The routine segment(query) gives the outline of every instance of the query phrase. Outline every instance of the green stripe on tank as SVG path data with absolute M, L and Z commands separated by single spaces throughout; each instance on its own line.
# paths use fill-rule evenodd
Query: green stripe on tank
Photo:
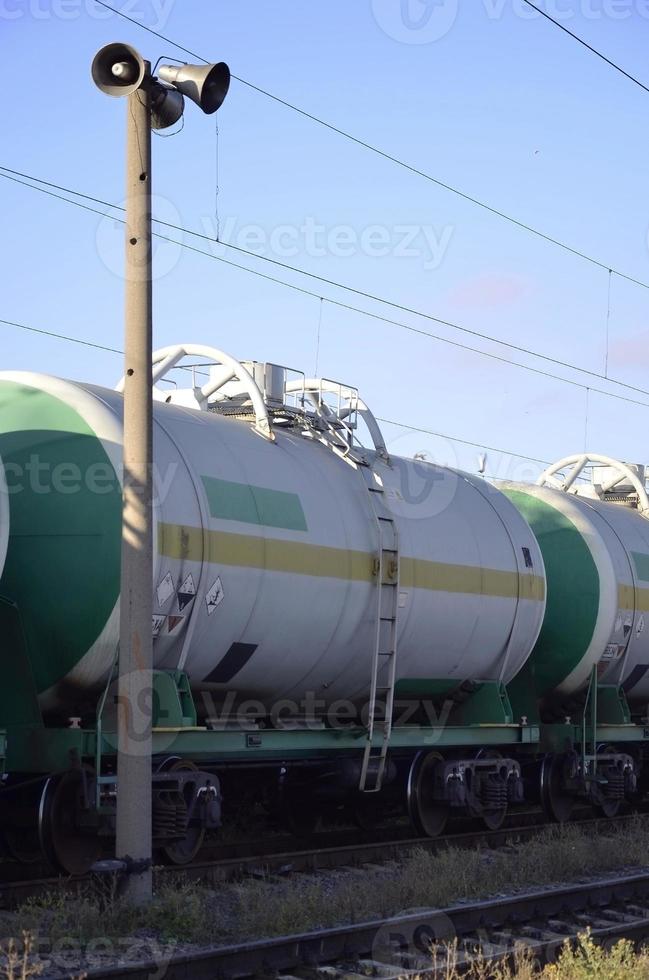
M 543 696 L 558 686 L 582 660 L 592 640 L 599 610 L 600 590 L 599 575 L 588 545 L 574 524 L 560 511 L 543 500 L 522 491 L 501 487 L 503 491 L 530 525 L 542 552 L 547 578 L 547 604 L 542 629 L 529 661 L 519 679 L 526 684 L 531 683 L 538 696 Z
M 641 581 L 649 582 L 649 555 L 644 553 L 631 552 L 638 577 Z
M 4 463 L 9 493 L 10 535 L 7 559 L 0 583 L 0 593 L 17 604 L 23 622 L 35 683 L 40 693 L 68 674 L 98 638 L 120 594 L 121 486 L 100 440 L 79 414 L 63 401 L 41 390 L 7 380 L 0 383 L 0 455 Z
M 298 531 L 307 531 L 307 524 L 299 496 L 294 493 L 249 485 L 206 476 L 201 476 L 207 496 L 211 516 L 218 519 Z

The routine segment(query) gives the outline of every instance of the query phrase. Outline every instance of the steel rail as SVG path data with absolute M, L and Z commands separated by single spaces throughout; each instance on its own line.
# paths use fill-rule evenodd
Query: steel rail
M 532 823 L 527 825 L 507 826 L 495 831 L 483 830 L 465 832 L 433 838 L 412 837 L 383 839 L 291 850 L 244 851 L 231 856 L 199 860 L 183 866 L 160 866 L 156 868 L 157 884 L 165 884 L 178 880 L 214 885 L 237 880 L 250 876 L 262 879 L 284 878 L 294 874 L 348 868 L 357 868 L 400 860 L 417 848 L 433 854 L 449 848 L 469 849 L 476 848 L 493 849 L 534 839 L 550 828 L 559 828 L 556 823 Z M 51 892 L 77 893 L 88 890 L 98 878 L 108 879 L 109 874 L 97 876 L 90 874 L 76 877 L 46 876 L 39 865 L 39 873 L 34 877 L 20 880 L 0 879 L 0 908 L 15 908 L 27 899 Z M 597 832 L 620 830 L 640 817 L 636 813 L 615 818 L 591 818 L 573 822 L 568 826 Z M 285 845 L 285 839 L 280 837 L 279 842 Z M 12 872 L 17 865 L 11 865 Z
M 308 968 L 327 966 L 330 977 L 362 973 L 369 966 L 386 979 L 425 969 L 433 976 L 439 964 L 430 948 L 457 938 L 460 963 L 467 964 L 478 946 L 482 948 L 485 958 L 495 962 L 511 956 L 517 942 L 523 941 L 541 962 L 552 959 L 566 938 L 574 937 L 590 924 L 593 939 L 600 941 L 626 936 L 636 940 L 649 935 L 649 868 L 590 881 L 535 889 L 513 895 L 454 905 L 444 909 L 429 909 L 349 925 L 172 955 L 164 964 L 164 980 L 234 980 L 283 974 Z M 115 980 L 119 977 L 144 980 L 160 970 L 160 963 L 140 961 L 87 970 L 87 980 Z

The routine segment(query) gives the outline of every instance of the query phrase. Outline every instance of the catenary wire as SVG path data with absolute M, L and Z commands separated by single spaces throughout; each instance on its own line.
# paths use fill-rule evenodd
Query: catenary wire
M 593 392 L 642 407 L 649 407 L 645 402 L 566 378 L 532 366 L 440 336 L 428 331 L 329 297 L 323 297 L 317 292 L 248 267 L 174 238 L 153 231 L 154 237 L 263 279 L 285 287 L 304 295 L 323 300 L 331 305 L 386 323 L 424 337 L 545 377 L 585 390 Z M 4 173 L 0 173 L 0 176 L 33 190 L 38 191 L 61 201 L 102 217 L 107 217 L 124 224 L 125 220 L 76 201 Z M 649 391 L 563 361 L 555 361 L 561 366 L 597 377 L 630 390 L 649 396 Z M 488 340 L 555 363 L 554 359 L 485 335 L 476 334 Z M 121 207 L 66 188 L 60 188 L 69 193 L 123 211 Z M 418 315 L 460 330 L 467 329 L 427 314 L 419 313 Z M 246 250 L 238 249 L 253 258 L 266 258 Z M 171 226 L 182 232 L 186 230 L 178 226 Z M 154 218 L 153 220 L 164 225 L 169 224 Z M 304 271 L 304 275 L 322 278 Z M 288 266 L 293 271 L 302 272 L 302 270 Z M 210 243 L 215 244 L 214 240 L 207 238 Z
M 421 427 L 399 422 L 378 416 L 376 416 L 377 421 L 411 431 L 432 436 L 446 439 L 476 448 L 481 448 L 488 451 L 495 452 L 507 452 L 504 450 L 500 449 L 480 443 L 460 438 L 450 437 L 440 432 Z M 522 454 L 514 453 L 507 454 L 546 466 L 552 465 L 550 461 L 540 459 Z
M 81 338 L 30 326 L 11 319 L 0 318 L 0 324 L 65 342 L 71 343 L 119 355 L 125 353 L 120 349 L 106 346 Z M 488 446 L 443 433 L 412 426 L 395 420 L 385 419 L 379 419 L 379 421 L 401 428 L 443 438 L 453 442 L 478 448 L 482 448 L 489 451 L 498 452 L 518 458 L 545 465 L 550 465 L 549 462 L 512 451 Z M 186 366 L 189 371 L 192 366 Z
M 12 320 L 0 318 L 0 324 L 17 328 L 29 332 L 49 337 L 55 339 L 65 341 L 116 354 L 123 354 L 123 350 L 95 343 L 81 338 L 77 338 L 38 328 L 29 326 Z
M 649 93 L 649 87 L 637 78 L 624 69 L 586 41 L 568 28 L 546 11 L 539 7 L 530 0 L 522 0 L 526 5 L 535 11 L 584 47 L 590 52 L 603 61 L 609 66 L 648 93 Z
M 254 259 L 268 263 L 403 312 L 417 316 L 469 335 L 539 359 L 619 386 L 643 395 L 649 395 L 649 390 L 622 381 L 592 370 L 495 337 L 356 288 L 319 275 L 270 257 L 262 255 L 225 241 L 217 242 L 212 237 L 154 217 L 156 223 L 170 229 L 235 251 Z M 0 165 L 0 177 L 9 180 L 104 217 L 113 217 L 103 212 L 45 189 L 54 188 L 68 194 L 123 212 L 124 207 L 46 180 Z M 319 293 L 273 277 L 194 247 L 185 242 L 154 233 L 157 238 L 170 241 L 179 246 L 225 263 L 315 297 L 321 297 Z M 390 319 L 327 297 L 326 302 L 393 324 L 411 332 L 449 343 L 453 342 L 415 327 Z M 546 372 L 464 345 L 456 345 L 533 372 L 544 374 L 566 383 L 586 387 L 580 383 Z M 600 392 L 615 397 L 620 397 L 607 392 Z
M 503 219 L 519 228 L 552 244 L 604 270 L 611 268 L 610 264 L 597 259 L 578 249 L 522 221 L 415 166 L 327 121 L 249 81 L 233 73 L 232 78 L 246 87 L 359 146 L 415 175 L 428 181 L 499 218 Z M 192 57 L 206 64 L 211 62 L 170 38 L 140 22 L 102 0 L 94 0 L 101 6 L 170 44 Z M 612 270 L 620 278 L 649 289 L 649 284 L 617 269 Z

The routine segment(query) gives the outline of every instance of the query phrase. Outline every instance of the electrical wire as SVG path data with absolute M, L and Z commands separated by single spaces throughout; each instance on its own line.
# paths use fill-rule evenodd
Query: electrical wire
M 223 241 L 217 243 L 214 238 L 161 219 L 153 218 L 156 223 L 170 229 L 238 252 L 256 260 L 262 261 L 400 311 L 420 317 L 458 331 L 567 369 L 576 371 L 649 397 L 649 390 L 641 388 L 592 370 L 492 336 L 473 329 L 316 274 L 273 258 L 256 253 L 236 245 Z M 105 207 L 124 212 L 124 207 L 46 180 L 0 165 L 0 177 L 9 180 L 104 217 L 119 220 L 103 212 L 45 189 L 54 188 L 67 194 L 100 204 Z M 395 325 L 403 329 L 469 350 L 479 354 L 583 388 L 583 384 L 475 348 L 457 343 L 412 326 L 327 297 L 327 302 Z M 308 295 L 320 298 L 321 294 L 235 263 L 211 252 L 207 252 L 181 241 L 154 232 L 155 237 L 230 265 Z M 621 397 L 608 392 L 599 391 L 612 397 Z M 12 176 L 17 174 L 26 181 Z
M 524 3 L 576 41 L 590 52 L 603 61 L 626 78 L 638 86 L 647 93 L 649 93 L 649 87 L 642 82 L 636 77 L 632 75 L 597 49 L 591 45 L 552 16 L 547 12 L 529 0 L 523 0 Z
M 611 268 L 610 264 L 597 259 L 578 249 L 520 220 L 425 171 L 317 116 L 298 106 L 239 76 L 232 74 L 232 78 L 241 84 L 326 129 L 418 177 L 422 178 L 474 205 L 563 250 L 604 270 Z M 98 4 L 199 61 L 208 64 L 212 62 L 170 38 L 140 22 L 102 0 L 94 0 Z M 649 284 L 617 269 L 613 269 L 616 275 L 629 282 L 649 288 Z
M 29 326 L 12 320 L 0 318 L 0 324 L 17 328 L 22 330 L 56 339 L 81 345 L 103 351 L 121 355 L 124 353 L 122 350 L 99 344 L 86 340 L 42 329 Z
M 153 237 L 222 263 L 307 296 L 314 297 L 337 307 L 350 311 L 427 338 L 566 384 L 642 407 L 649 407 L 646 403 L 612 392 L 581 383 L 529 365 L 443 337 L 386 316 L 328 297 L 323 297 L 320 293 L 240 264 L 176 239 L 153 231 Z M 403 307 L 405 311 L 502 345 L 603 380 L 649 397 L 649 391 L 566 362 L 479 333 L 430 315 Z M 1 172 L 1 177 L 86 211 L 125 224 L 124 220 L 36 185 Z M 123 212 L 124 208 L 58 185 L 25 175 L 50 187 L 56 187 L 71 194 Z M 344 289 L 352 289 L 292 266 L 287 266 L 291 270 Z M 153 221 L 191 235 L 195 234 L 215 245 L 213 239 L 154 218 Z M 253 258 L 268 258 L 235 246 L 233 247 Z M 369 294 L 363 294 L 391 306 L 396 305 Z M 227 242 L 219 242 L 222 246 L 229 247 Z M 0 166 L 0 171 L 9 169 Z
M 95 343 L 81 338 L 30 326 L 11 319 L 0 318 L 0 324 L 40 335 L 46 336 L 50 338 L 120 355 L 124 353 L 121 349 L 114 348 Z M 379 421 L 405 429 L 440 437 L 450 441 L 474 447 L 483 448 L 489 451 L 498 452 L 546 465 L 551 465 L 545 461 L 503 449 L 498 449 L 439 432 L 411 426 L 395 420 L 385 419 L 379 419 Z M 179 365 L 187 370 L 191 370 L 191 366 L 185 366 Z
M 480 448 L 489 451 L 502 453 L 547 466 L 551 465 L 550 461 L 540 459 L 495 447 L 457 437 L 450 437 L 443 433 L 435 431 L 422 427 L 414 426 L 388 419 L 376 416 L 377 421 L 387 424 L 396 426 L 410 431 L 446 439 L 476 448 Z

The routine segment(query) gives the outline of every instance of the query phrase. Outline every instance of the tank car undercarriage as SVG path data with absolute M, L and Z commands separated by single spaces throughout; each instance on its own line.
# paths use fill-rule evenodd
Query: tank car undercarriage
M 342 729 L 301 725 L 296 721 L 281 728 L 264 727 L 264 721 L 216 729 L 198 721 L 186 674 L 156 672 L 153 724 L 153 836 L 157 861 L 182 865 L 196 858 L 206 834 L 247 820 L 255 808 L 266 815 L 268 824 L 301 837 L 312 833 L 319 821 L 346 817 L 367 830 L 380 819 L 407 815 L 417 836 L 438 836 L 454 816 L 479 817 L 487 828 L 496 830 L 519 804 L 540 803 L 550 820 L 569 821 L 574 804 L 591 804 L 605 817 L 615 816 L 623 805 L 639 802 L 649 782 L 649 728 L 631 718 L 620 696 L 601 688 L 583 702 L 581 717 L 552 723 L 524 716 L 517 722 L 505 688 L 494 684 L 479 684 L 450 709 L 445 725 L 409 724 L 393 726 L 388 755 L 379 791 L 359 791 L 367 729 L 360 724 Z M 94 724 L 75 717 L 66 726 L 8 725 L 0 740 L 4 773 L 0 797 L 0 829 L 7 856 L 24 863 L 45 860 L 65 874 L 84 874 L 105 854 L 114 854 L 115 806 L 119 786 L 116 769 L 116 734 L 98 715 Z

